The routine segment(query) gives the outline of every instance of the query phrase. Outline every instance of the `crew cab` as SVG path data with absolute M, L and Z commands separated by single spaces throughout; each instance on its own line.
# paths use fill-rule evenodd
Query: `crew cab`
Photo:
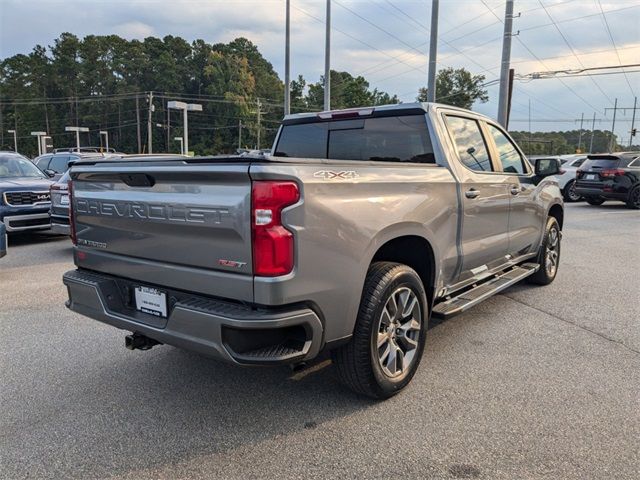
M 52 182 L 45 173 L 38 169 L 29 159 L 15 152 L 0 152 L 0 222 L 3 222 L 8 233 L 24 231 L 41 230 L 46 230 L 50 228 L 49 212 L 50 204 L 50 196 L 49 189 Z
M 420 364 L 430 316 L 446 317 L 460 313 L 524 278 L 540 285 L 552 282 L 558 271 L 564 203 L 554 175 L 559 174 L 559 161 L 541 158 L 533 167 L 509 135 L 495 121 L 473 112 L 437 104 L 406 104 L 286 116 L 282 123 L 270 155 L 199 157 L 133 157 L 116 162 L 79 161 L 71 169 L 71 221 L 76 269 L 64 274 L 71 310 L 130 332 L 124 344 L 131 349 L 147 349 L 164 342 L 242 365 L 299 364 L 310 360 L 329 349 L 341 379 L 356 392 L 377 398 L 388 398 L 408 384 Z

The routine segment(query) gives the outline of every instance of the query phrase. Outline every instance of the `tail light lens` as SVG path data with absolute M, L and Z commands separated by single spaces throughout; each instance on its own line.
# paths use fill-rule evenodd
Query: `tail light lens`
M 300 197 L 298 186 L 293 182 L 269 181 L 253 181 L 252 186 L 252 229 L 253 267 L 255 275 L 272 277 L 287 274 L 293 270 L 294 262 L 294 242 L 293 233 L 284 227 L 281 220 L 281 213 L 284 208 L 297 202 Z
M 620 169 L 607 169 L 600 172 L 599 172 L 602 177 L 610 177 L 608 178 L 619 176 L 624 176 L 626 172 L 624 170 Z
M 70 232 L 70 234 L 73 245 L 77 245 L 76 227 L 75 222 L 73 194 L 73 184 L 71 180 L 68 183 L 69 208 Z

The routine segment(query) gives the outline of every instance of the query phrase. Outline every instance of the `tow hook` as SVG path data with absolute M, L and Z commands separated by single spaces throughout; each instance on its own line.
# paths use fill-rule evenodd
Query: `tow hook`
M 150 338 L 138 333 L 134 333 L 131 335 L 127 335 L 125 338 L 125 347 L 130 350 L 140 349 L 141 350 L 149 350 L 154 346 L 160 344 L 160 342 Z

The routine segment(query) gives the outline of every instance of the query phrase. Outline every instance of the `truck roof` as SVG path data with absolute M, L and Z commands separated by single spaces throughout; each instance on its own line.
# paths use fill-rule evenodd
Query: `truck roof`
M 350 118 L 365 117 L 392 116 L 402 114 L 414 114 L 427 113 L 429 108 L 438 107 L 443 107 L 468 113 L 471 111 L 465 109 L 445 104 L 426 102 L 413 102 L 411 103 L 406 103 L 372 106 L 367 106 L 354 108 L 314 112 L 308 112 L 286 115 L 281 123 L 285 124 L 308 123 L 316 121 L 325 121 Z M 487 117 L 476 112 L 470 112 L 477 116 Z

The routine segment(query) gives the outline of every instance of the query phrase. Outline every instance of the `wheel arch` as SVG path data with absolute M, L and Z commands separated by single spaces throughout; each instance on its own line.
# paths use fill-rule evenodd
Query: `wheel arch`
M 434 250 L 430 242 L 425 238 L 418 235 L 402 235 L 389 240 L 380 246 L 371 259 L 370 264 L 379 261 L 387 261 L 399 263 L 407 265 L 416 271 L 423 283 L 429 304 L 432 305 L 434 297 L 435 287 L 436 266 Z
M 562 205 L 556 203 L 551 206 L 548 212 L 547 218 L 548 217 L 554 217 L 558 222 L 561 231 L 563 229 L 564 211 Z

